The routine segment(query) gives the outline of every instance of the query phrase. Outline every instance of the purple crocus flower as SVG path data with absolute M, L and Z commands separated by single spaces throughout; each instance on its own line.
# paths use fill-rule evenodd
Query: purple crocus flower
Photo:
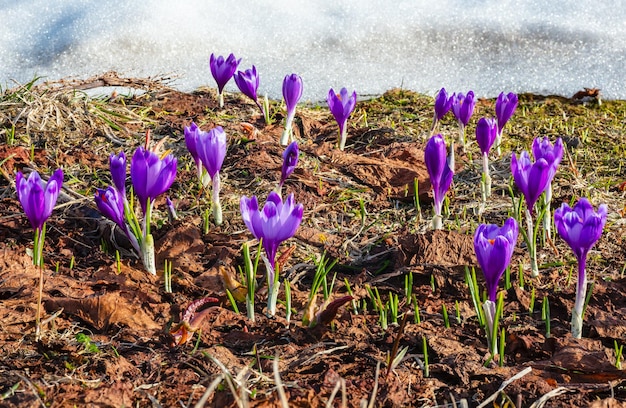
M 549 176 L 549 183 L 551 182 L 562 159 L 563 158 L 564 150 L 563 144 L 561 138 L 557 138 L 556 142 L 552 144 L 547 136 L 543 138 L 536 137 L 533 141 L 532 152 L 535 160 L 545 159 L 549 165 L 550 169 Z
M 222 55 L 217 57 L 212 53 L 210 57 L 210 67 L 212 75 L 216 82 L 218 87 L 218 93 L 221 95 L 225 86 L 233 76 L 241 60 L 240 58 L 238 61 L 232 53 L 225 59 Z
M 94 198 L 98 209 L 104 216 L 112 221 L 126 232 L 127 227 L 125 222 L 124 207 L 124 201 L 123 197 L 115 187 L 110 186 L 105 190 L 101 189 L 97 189 Z
M 212 180 L 220 170 L 222 166 L 226 153 L 227 147 L 226 138 L 226 134 L 221 126 L 218 126 L 207 132 L 197 129 L 196 133 L 197 137 L 196 142 L 196 148 L 198 157 L 211 178 Z
M 259 108 L 265 117 L 265 113 L 260 103 L 259 103 L 257 94 L 259 85 L 259 77 L 256 68 L 253 64 L 252 68 L 244 71 L 239 71 L 234 75 L 234 79 L 240 91 L 245 95 L 254 101 Z
M 110 166 L 110 171 L 112 179 L 113 184 L 119 193 L 120 197 L 125 197 L 126 193 L 125 183 L 126 177 L 126 162 L 127 160 L 124 152 L 120 151 L 119 155 L 111 154 L 109 158 Z
M 441 88 L 435 98 L 434 111 L 435 109 L 435 120 L 438 121 L 442 120 L 445 115 L 449 112 L 452 107 L 453 100 L 454 96 L 449 97 L 447 92 L 445 88 Z
M 155 153 L 141 146 L 135 152 L 131 161 L 130 171 L 131 179 L 135 193 L 138 198 L 144 214 L 146 214 L 148 199 L 152 204 L 156 198 L 169 189 L 175 178 L 176 174 L 177 159 L 173 155 L 169 154 L 162 159 Z
M 501 92 L 498 97 L 496 101 L 495 107 L 496 115 L 498 123 L 498 132 L 501 134 L 504 127 L 509 120 L 512 116 L 515 111 L 518 104 L 518 96 L 514 93 L 509 93 L 505 96 L 504 92 Z
M 296 107 L 302 95 L 303 89 L 303 83 L 301 77 L 294 73 L 295 74 L 288 75 L 284 77 L 282 91 L 285 102 L 287 113 L 285 129 L 281 138 L 281 145 L 286 145 L 288 144 L 291 133 L 292 124 L 295 114 Z
M 482 224 L 476 229 L 474 237 L 474 246 L 476 257 L 484 275 L 489 300 L 495 303 L 496 299 L 498 284 L 499 280 L 509 264 L 515 247 L 517 242 L 519 229 L 517 223 L 514 218 L 508 218 L 502 227 L 492 224 Z
M 518 159 L 515 153 L 512 154 L 511 165 L 511 169 L 515 183 L 524 196 L 528 210 L 532 211 L 537 200 L 548 185 L 550 172 L 550 167 L 548 163 L 545 159 L 541 158 L 532 163 L 529 155 L 527 151 L 523 151 Z
M 578 275 L 575 304 L 572 314 L 571 329 L 573 338 L 581 338 L 583 313 L 587 287 L 586 268 L 586 259 L 589 251 L 599 239 L 606 223 L 608 210 L 605 204 L 600 205 L 595 213 L 593 207 L 585 197 L 579 199 L 573 209 L 567 203 L 563 203 L 559 208 L 555 210 L 554 219 L 555 225 L 559 235 L 563 238 L 573 251 L 578 261 Z
M 263 208 L 259 212 L 258 198 L 254 196 L 250 198 L 243 196 L 240 201 L 240 209 L 244 223 L 257 239 L 261 239 L 268 259 L 273 268 L 275 264 L 275 260 L 278 248 L 281 243 L 294 235 L 301 222 L 303 215 L 303 204 L 295 204 L 293 192 L 283 202 L 279 194 L 271 191 Z
M 278 248 L 281 243 L 294 235 L 302 220 L 303 214 L 303 204 L 295 204 L 293 193 L 283 202 L 278 193 L 271 191 L 263 208 L 259 212 L 259 207 L 257 197 L 250 198 L 243 196 L 240 201 L 240 210 L 245 224 L 255 237 L 261 241 L 267 258 L 268 304 L 268 313 L 273 316 L 275 313 L 279 282 L 275 273 L 275 260 Z
M 31 172 L 28 178 L 24 178 L 22 173 L 18 172 L 16 178 L 16 190 L 18 198 L 30 223 L 37 233 L 41 232 L 44 224 L 50 216 L 55 205 L 61 188 L 63 183 L 63 173 L 62 169 L 57 169 L 49 179 L 47 183 L 43 182 L 39 174 L 35 171 Z
M 445 195 L 451 184 L 453 177 L 453 171 L 448 164 L 446 154 L 446 145 L 441 133 L 431 137 L 427 143 L 425 148 L 424 157 L 425 162 L 432 186 L 434 199 L 435 216 L 433 220 L 433 225 L 435 229 L 441 229 L 441 210 Z
M 495 141 L 497 134 L 497 123 L 495 119 L 491 118 L 486 118 L 482 117 L 477 123 L 476 132 L 476 137 L 477 143 L 480 149 L 482 154 L 488 154 L 492 146 Z
M 355 91 L 349 96 L 347 90 L 344 86 L 340 91 L 338 95 L 332 88 L 329 91 L 327 98 L 327 102 L 330 110 L 336 121 L 339 127 L 340 135 L 340 139 L 339 146 L 340 150 L 344 150 L 345 146 L 347 129 L 347 121 L 353 111 L 355 110 L 357 95 Z
M 452 108 L 453 113 L 460 125 L 464 127 L 468 125 L 470 119 L 473 113 L 476 102 L 473 91 L 470 91 L 466 94 L 460 93 L 456 93 L 453 95 Z
M 297 142 L 293 141 L 295 142 L 290 143 L 283 153 L 283 162 L 281 172 L 281 177 L 279 185 L 279 188 L 281 188 L 285 181 L 294 170 L 298 162 L 299 154 L 299 150 Z

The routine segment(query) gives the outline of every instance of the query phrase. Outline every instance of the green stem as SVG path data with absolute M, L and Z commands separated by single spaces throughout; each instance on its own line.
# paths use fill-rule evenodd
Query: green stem
M 526 217 L 527 227 L 528 241 L 527 241 L 531 264 L 531 277 L 538 277 L 539 273 L 536 252 L 536 235 L 534 234 L 533 221 L 532 215 L 530 210 L 526 207 Z
M 214 220 L 216 225 L 221 225 L 223 221 L 222 214 L 222 210 L 220 200 L 220 175 L 218 171 L 213 178 L 212 183 L 212 199 Z

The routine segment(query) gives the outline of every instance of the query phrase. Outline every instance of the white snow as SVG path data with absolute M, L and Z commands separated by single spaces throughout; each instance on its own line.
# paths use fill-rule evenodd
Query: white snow
M 626 1 L 599 2 L 595 0 L 440 0 L 256 0 L 225 1 L 215 0 L 121 0 L 117 1 L 99 0 L 0 0 L 0 85 L 4 88 L 29 81 L 37 75 L 52 80 L 67 77 L 84 78 L 110 70 L 129 76 L 178 75 L 173 85 L 186 92 L 205 85 L 215 87 L 208 65 L 210 53 L 227 55 L 231 52 L 242 59 L 240 70 L 256 65 L 261 81 L 259 92 L 280 99 L 283 76 L 295 72 L 304 79 L 304 100 L 324 100 L 330 87 L 355 89 L 359 95 L 379 94 L 394 87 L 401 87 L 433 95 L 443 85 L 451 92 L 473 90 L 479 96 L 494 97 L 502 91 L 571 95 L 584 87 L 599 87 L 605 99 L 626 99 Z M 226 90 L 237 91 L 232 80 Z

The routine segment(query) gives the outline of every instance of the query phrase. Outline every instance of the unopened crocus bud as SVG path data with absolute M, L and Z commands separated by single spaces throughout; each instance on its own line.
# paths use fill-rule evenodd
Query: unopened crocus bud
M 281 178 L 279 186 L 279 190 L 281 188 L 285 181 L 294 170 L 297 165 L 299 156 L 299 151 L 297 142 L 293 141 L 295 142 L 290 143 L 283 153 L 283 162 L 281 170 Z
M 120 194 L 121 197 L 125 197 L 126 193 L 125 187 L 126 173 L 126 157 L 123 151 L 120 151 L 119 155 L 111 154 L 109 158 L 110 165 L 110 169 L 112 180 L 114 186 Z
M 244 71 L 239 71 L 234 75 L 234 79 L 240 91 L 249 98 L 252 99 L 261 111 L 265 117 L 265 112 L 263 108 L 258 99 L 258 95 L 257 94 L 260 81 L 256 68 L 253 64 L 252 68 Z
M 285 127 L 285 131 L 284 131 L 280 141 L 281 145 L 287 145 L 291 134 L 292 124 L 295 115 L 296 107 L 302 95 L 303 89 L 303 83 L 301 77 L 294 73 L 284 77 L 282 91 L 287 113 Z
M 433 219 L 433 227 L 436 229 L 441 229 L 441 215 L 442 205 L 446 194 L 451 184 L 453 177 L 453 171 L 448 164 L 447 159 L 447 154 L 445 141 L 440 133 L 431 137 L 427 143 L 425 148 L 424 155 L 425 164 L 429 175 L 433 191 L 435 215 Z
M 169 154 L 162 159 L 155 153 L 146 149 L 142 146 L 136 150 L 131 160 L 130 173 L 134 191 L 140 203 L 143 213 L 146 214 L 148 200 L 151 203 L 160 195 L 167 191 L 174 181 L 176 174 L 177 159 L 173 155 Z
M 233 76 L 241 60 L 240 58 L 238 61 L 232 53 L 225 60 L 223 56 L 216 57 L 213 53 L 210 57 L 210 67 L 212 75 L 217 84 L 219 97 L 220 107 L 223 107 L 223 89 L 228 82 Z

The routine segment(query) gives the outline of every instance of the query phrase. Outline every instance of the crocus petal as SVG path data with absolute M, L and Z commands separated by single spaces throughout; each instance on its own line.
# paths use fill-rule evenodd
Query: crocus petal
M 194 160 L 196 164 L 199 162 L 197 147 L 198 132 L 199 130 L 198 126 L 192 121 L 189 127 L 185 126 L 184 129 L 184 133 L 185 143 L 188 150 L 190 154 Z
M 110 186 L 105 190 L 97 189 L 94 199 L 99 210 L 105 217 L 111 220 L 124 229 L 126 230 L 124 218 L 124 202 L 117 189 Z

